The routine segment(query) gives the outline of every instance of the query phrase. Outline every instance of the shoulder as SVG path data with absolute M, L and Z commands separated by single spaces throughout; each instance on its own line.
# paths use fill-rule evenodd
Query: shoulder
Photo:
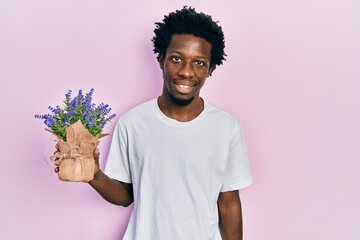
M 153 111 L 153 105 L 155 101 L 156 103 L 156 98 L 152 98 L 154 99 L 149 100 L 138 105 L 134 107 L 129 110 L 124 114 L 123 114 L 122 118 L 129 118 L 140 115 L 146 114 Z
M 118 123 L 120 125 L 130 125 L 140 121 L 143 121 L 150 118 L 153 114 L 153 106 L 156 101 L 156 98 L 150 100 L 140 104 L 132 108 L 126 112 L 119 118 Z
M 231 128 L 236 127 L 234 126 L 239 126 L 241 125 L 238 119 L 233 114 L 226 110 L 220 107 L 219 107 L 212 103 L 206 102 L 206 117 L 207 119 L 211 119 L 219 124 L 223 125 L 221 126 L 227 125 Z

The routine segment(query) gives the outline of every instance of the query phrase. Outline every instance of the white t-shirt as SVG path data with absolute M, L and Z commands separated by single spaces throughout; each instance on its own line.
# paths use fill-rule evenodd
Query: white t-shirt
M 247 187 L 252 181 L 242 131 L 237 120 L 230 114 L 206 102 L 202 113 L 190 122 L 179 122 L 164 115 L 159 108 L 155 98 L 134 108 L 122 116 L 117 123 L 114 133 L 105 172 L 109 177 L 127 183 L 132 183 L 134 192 L 134 204 L 129 223 L 123 240 L 214 240 L 221 239 L 218 226 L 218 216 L 217 201 L 220 192 L 235 190 Z

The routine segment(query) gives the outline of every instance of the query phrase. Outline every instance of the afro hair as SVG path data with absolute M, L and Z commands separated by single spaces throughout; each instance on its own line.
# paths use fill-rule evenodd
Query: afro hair
M 171 41 L 172 35 L 177 34 L 190 34 L 204 39 L 210 43 L 212 47 L 211 50 L 211 55 L 210 66 L 215 67 L 215 65 L 221 65 L 225 59 L 226 55 L 224 51 L 225 45 L 223 32 L 221 26 L 218 25 L 217 22 L 213 21 L 211 16 L 203 13 L 196 12 L 194 8 L 185 6 L 180 10 L 176 10 L 175 12 L 171 12 L 168 16 L 164 16 L 163 22 L 155 22 L 156 27 L 154 31 L 155 35 L 152 40 L 154 45 L 154 53 L 162 56 L 165 56 L 168 47 Z

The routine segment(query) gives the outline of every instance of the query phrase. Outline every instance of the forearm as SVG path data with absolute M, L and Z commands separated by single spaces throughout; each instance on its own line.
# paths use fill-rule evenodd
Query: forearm
M 126 184 L 110 178 L 106 175 L 100 170 L 99 170 L 92 181 L 88 182 L 104 199 L 113 204 L 117 205 L 126 206 L 130 205 L 133 201 L 133 196 L 131 184 Z
M 229 201 L 222 201 L 220 197 L 219 202 L 219 225 L 221 233 L 222 239 L 225 240 L 242 240 L 243 238 L 243 232 L 242 213 L 240 199 L 235 197 L 236 198 Z

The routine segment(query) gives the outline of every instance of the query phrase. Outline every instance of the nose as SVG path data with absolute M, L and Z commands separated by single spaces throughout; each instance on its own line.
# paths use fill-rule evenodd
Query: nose
M 178 74 L 184 78 L 190 78 L 194 76 L 194 71 L 193 67 L 191 63 L 184 62 L 180 68 L 178 73 L 180 73 Z

